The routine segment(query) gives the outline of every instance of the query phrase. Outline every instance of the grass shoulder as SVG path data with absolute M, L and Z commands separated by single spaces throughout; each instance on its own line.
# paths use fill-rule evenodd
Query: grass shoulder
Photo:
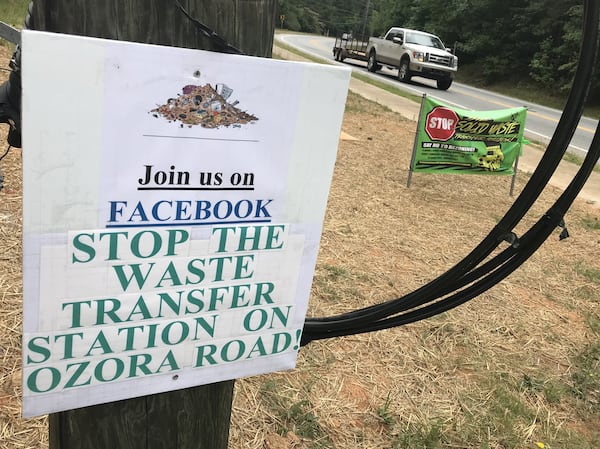
M 22 26 L 27 13 L 30 0 L 2 0 L 0 3 L 0 20 L 14 27 L 19 28 Z
M 457 74 L 457 81 L 461 83 L 465 84 L 515 98 L 519 98 L 526 102 L 534 103 L 559 110 L 563 109 L 567 99 L 568 92 L 552 91 L 545 89 L 534 83 L 521 80 L 507 80 L 502 82 L 492 83 L 487 83 L 481 78 L 478 67 L 474 65 L 461 66 Z M 584 115 L 596 119 L 600 119 L 600 105 L 591 105 L 585 107 Z

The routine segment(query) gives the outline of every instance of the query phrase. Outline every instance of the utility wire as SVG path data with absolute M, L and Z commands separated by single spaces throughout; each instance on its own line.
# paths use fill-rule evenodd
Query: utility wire
M 189 12 L 184 8 L 178 0 L 174 0 L 175 4 L 180 10 L 189 20 L 193 22 L 197 29 L 206 37 L 214 43 L 217 48 L 219 52 L 233 54 L 243 54 L 243 52 L 235 47 L 231 45 L 224 39 L 203 23 L 199 20 L 191 16 Z
M 5 151 L 0 157 L 0 161 L 1 161 L 7 156 L 10 151 L 12 147 L 12 146 L 9 145 Z

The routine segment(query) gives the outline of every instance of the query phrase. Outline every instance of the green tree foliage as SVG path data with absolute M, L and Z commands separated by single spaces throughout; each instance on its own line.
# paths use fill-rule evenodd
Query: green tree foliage
M 568 89 L 576 67 L 577 59 L 581 38 L 581 29 L 580 25 L 583 18 L 583 8 L 578 5 L 569 7 L 565 14 L 565 20 L 561 21 L 554 33 L 543 36 L 538 50 L 531 60 L 531 77 L 543 85 L 564 91 Z
M 455 46 L 462 65 L 471 65 L 476 68 L 482 83 L 513 82 L 534 83 L 559 95 L 564 95 L 569 88 L 576 68 L 582 35 L 583 0 L 506 0 L 502 2 L 491 0 L 383 0 L 378 11 L 374 15 L 374 20 L 379 20 L 377 26 L 383 29 L 399 24 L 432 32 L 442 37 L 449 46 Z M 591 99 L 597 103 L 600 99 L 600 73 L 596 73 Z
M 316 17 L 312 21 L 296 19 L 295 23 L 290 22 L 286 28 L 310 32 L 326 33 L 333 35 L 348 31 L 359 36 L 363 30 L 372 35 L 381 35 L 391 26 L 402 26 L 428 31 L 440 36 L 449 47 L 455 47 L 462 66 L 472 66 L 482 84 L 491 84 L 501 82 L 536 84 L 541 88 L 562 95 L 569 89 L 576 67 L 581 42 L 583 14 L 583 0 L 446 0 L 280 0 L 281 11 L 287 11 L 297 8 L 293 15 L 297 17 L 314 13 Z M 594 102 L 600 102 L 600 73 L 597 73 L 592 95 Z
M 369 26 L 374 4 L 380 0 L 279 0 L 279 15 L 285 17 L 282 28 L 298 31 L 335 35 L 344 32 L 352 32 L 356 35 L 363 33 L 370 34 L 371 30 Z

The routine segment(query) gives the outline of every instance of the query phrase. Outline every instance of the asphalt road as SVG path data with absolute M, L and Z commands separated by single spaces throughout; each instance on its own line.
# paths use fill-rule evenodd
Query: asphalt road
M 384 68 L 375 75 L 366 70 L 366 62 L 351 59 L 347 59 L 342 63 L 336 62 L 333 58 L 332 50 L 335 38 L 312 35 L 286 34 L 276 34 L 275 39 L 309 54 L 329 61 L 335 64 L 341 64 L 351 67 L 355 71 L 393 85 L 415 95 L 420 96 L 424 94 L 463 109 L 480 110 L 490 110 L 526 106 L 528 110 L 525 135 L 529 139 L 545 143 L 550 141 L 560 117 L 562 111 L 476 88 L 455 81 L 448 91 L 441 91 L 435 88 L 435 82 L 420 78 L 415 78 L 409 83 L 401 83 L 396 79 L 397 71 Z M 569 151 L 585 157 L 599 121 L 583 116 L 570 145 Z

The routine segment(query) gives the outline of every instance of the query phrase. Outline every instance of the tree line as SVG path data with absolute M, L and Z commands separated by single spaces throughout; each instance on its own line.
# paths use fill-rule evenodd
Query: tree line
M 502 2 L 495 0 L 356 0 L 279 0 L 281 26 L 285 29 L 321 34 L 334 35 L 350 31 L 355 35 L 381 35 L 391 26 L 401 26 L 430 32 L 440 36 L 448 47 L 454 48 L 462 66 L 468 66 L 482 84 L 491 84 L 503 82 L 534 84 L 546 92 L 550 91 L 556 96 L 565 95 L 569 88 L 576 68 L 582 34 L 583 0 L 506 0 Z M 600 77 L 597 72 L 590 100 L 600 105 Z
M 506 82 L 528 86 L 533 84 L 541 90 L 552 93 L 557 97 L 564 96 L 570 87 L 577 62 L 582 33 L 583 0 L 461 0 L 279 0 L 279 26 L 285 29 L 334 36 L 344 32 L 351 32 L 356 36 L 382 35 L 390 26 L 402 26 L 431 32 L 441 37 L 447 46 L 455 49 L 462 68 L 469 68 L 470 77 L 484 85 Z M 600 74 L 598 69 L 590 98 L 593 104 L 600 105 Z M 30 0 L 4 0 L 7 4 L 0 8 L 21 6 L 23 18 Z

